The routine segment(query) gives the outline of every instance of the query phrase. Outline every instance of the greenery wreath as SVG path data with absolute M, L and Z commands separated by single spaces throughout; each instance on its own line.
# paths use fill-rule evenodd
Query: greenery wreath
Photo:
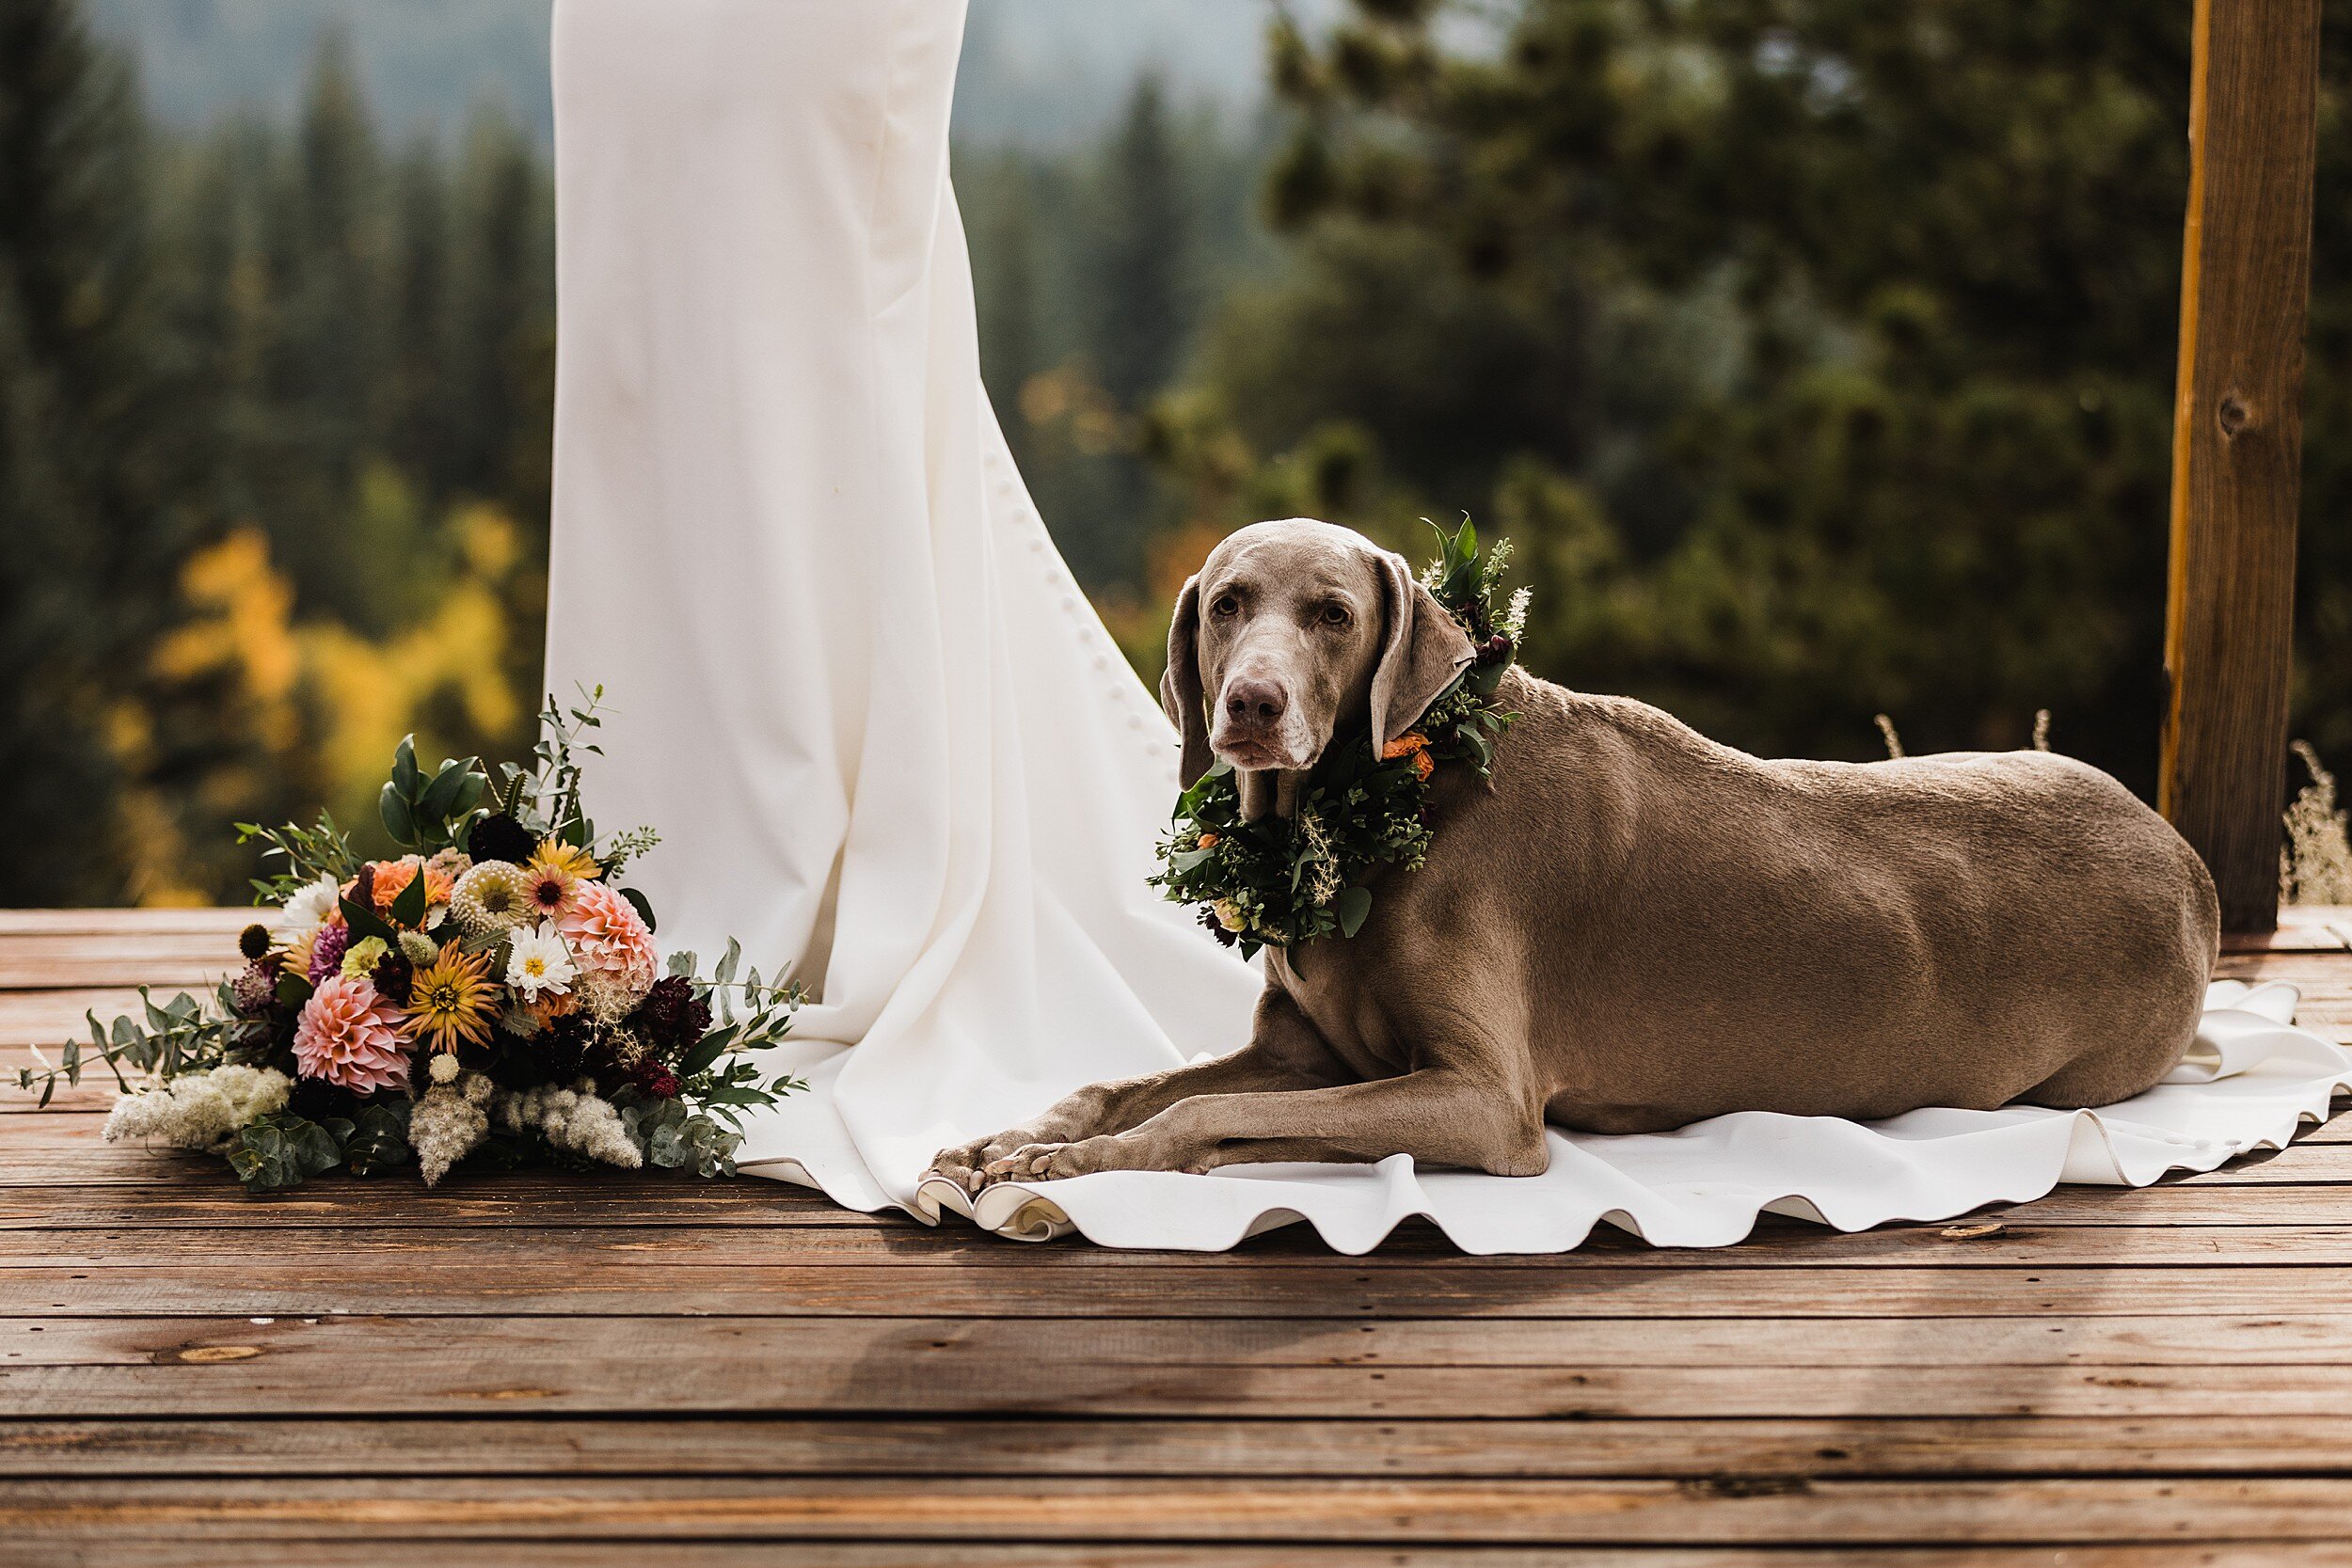
M 1493 601 L 1511 551 L 1507 539 L 1482 554 L 1474 528 L 1468 519 L 1451 533 L 1434 524 L 1441 551 L 1422 574 L 1422 583 L 1466 631 L 1475 651 L 1474 662 L 1423 712 L 1417 723 L 1378 752 L 1371 735 L 1330 751 L 1303 782 L 1293 816 L 1244 821 L 1233 768 L 1221 758 L 1178 799 L 1171 833 L 1158 846 L 1164 869 L 1149 879 L 1175 902 L 1200 905 L 1202 925 L 1245 954 L 1358 932 L 1373 907 L 1368 875 L 1385 865 L 1411 871 L 1423 864 L 1432 835 L 1424 799 L 1437 768 L 1467 765 L 1483 779 L 1491 771 L 1493 748 L 1515 717 L 1491 705 L 1524 628 L 1529 594 L 1521 587 L 1499 612 Z

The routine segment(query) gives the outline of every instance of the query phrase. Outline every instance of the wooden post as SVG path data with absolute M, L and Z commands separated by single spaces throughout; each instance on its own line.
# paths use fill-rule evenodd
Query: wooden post
M 2195 0 L 2189 128 L 2191 147 L 2177 379 L 2166 639 L 2169 692 L 2160 759 L 2159 807 L 2207 862 L 2218 887 L 2225 929 L 2262 932 L 2275 927 L 2285 774 L 2299 470 L 2300 404 L 2312 225 L 2320 0 Z

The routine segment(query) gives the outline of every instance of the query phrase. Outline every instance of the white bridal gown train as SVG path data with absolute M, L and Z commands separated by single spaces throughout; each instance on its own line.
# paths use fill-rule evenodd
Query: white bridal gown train
M 1165 1068 L 1243 1041 L 1257 978 L 1144 884 L 1175 787 L 1175 736 L 1080 594 L 1023 489 L 982 390 L 965 243 L 947 180 L 948 116 L 964 15 L 961 0 L 557 0 L 554 29 L 560 306 L 548 683 L 603 685 L 611 712 L 589 803 L 606 827 L 658 824 L 666 840 L 632 878 L 653 896 L 665 946 L 712 951 L 733 933 L 766 972 L 790 968 L 820 993 L 778 1057 L 813 1085 L 750 1129 L 743 1168 L 813 1183 L 851 1207 L 966 1208 L 960 1192 L 920 1180 L 934 1150 L 1013 1124 L 1083 1082 Z M 1518 1180 L 1379 1165 L 1232 1167 L 1208 1177 L 1117 1172 L 986 1193 L 974 1217 L 1011 1235 L 1046 1236 L 1070 1226 L 1113 1244 L 1220 1248 L 1264 1226 L 1305 1217 L 1336 1247 L 1366 1249 L 1404 1217 L 1426 1213 L 1472 1251 L 1572 1248 L 1602 1219 L 1672 1244 L 1735 1242 L 1767 1207 L 1851 1227 L 2036 1196 L 2059 1180 L 2139 1182 L 2286 1137 L 2352 1074 L 2343 1051 L 2291 1025 L 2292 991 L 2217 987 L 2200 1053 L 2165 1086 L 2103 1113 L 1922 1111 L 1878 1126 L 1741 1114 L 1660 1137 L 1553 1136 L 1550 1173 Z
M 980 383 L 970 271 L 947 175 L 948 119 L 965 8 L 960 0 L 561 0 L 554 16 L 560 324 L 548 671 L 552 690 L 602 683 L 612 713 L 590 801 L 602 824 L 654 823 L 666 837 L 634 878 L 653 898 L 664 944 L 710 952 L 732 934 L 768 974 L 790 967 L 818 992 L 783 1056 L 814 1085 L 750 1132 L 744 1168 L 809 1180 L 860 1209 L 907 1203 L 935 1150 L 1011 1124 L 1087 1078 L 1160 1069 L 1244 1039 L 1257 978 L 1144 883 L 1175 789 L 1176 740 L 1063 565 L 1016 474 Z

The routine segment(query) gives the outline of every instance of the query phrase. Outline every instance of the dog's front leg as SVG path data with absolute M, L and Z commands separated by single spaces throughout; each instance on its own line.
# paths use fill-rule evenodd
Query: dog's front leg
M 1200 1173 L 1225 1164 L 1265 1162 L 1371 1163 L 1403 1152 L 1423 1165 L 1478 1170 L 1499 1175 L 1536 1175 L 1548 1168 L 1549 1157 L 1541 1102 L 1513 1092 L 1498 1076 L 1458 1067 L 1433 1067 L 1384 1080 L 1292 1091 L 1206 1095 L 1183 1101 L 1129 1131 L 1017 1149 L 1004 1163 L 1016 1179 L 1059 1178 L 1114 1169 L 1162 1169 Z
M 930 1169 L 976 1192 L 988 1180 L 1018 1175 L 1009 1159 L 1016 1150 L 1046 1145 L 1058 1145 L 1127 1131 L 1187 1099 L 1258 1091 L 1298 1090 L 1342 1082 L 1347 1072 L 1288 995 L 1278 987 L 1269 987 L 1257 1005 L 1250 1042 L 1232 1055 L 1140 1077 L 1089 1085 L 1066 1097 L 1032 1121 L 936 1156 Z

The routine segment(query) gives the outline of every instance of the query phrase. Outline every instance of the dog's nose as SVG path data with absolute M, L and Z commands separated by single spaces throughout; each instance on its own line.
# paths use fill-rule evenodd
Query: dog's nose
M 1287 693 L 1271 680 L 1243 679 L 1234 682 L 1227 688 L 1224 704 L 1228 717 L 1236 723 L 1247 725 L 1269 724 L 1282 718 L 1287 710 Z

